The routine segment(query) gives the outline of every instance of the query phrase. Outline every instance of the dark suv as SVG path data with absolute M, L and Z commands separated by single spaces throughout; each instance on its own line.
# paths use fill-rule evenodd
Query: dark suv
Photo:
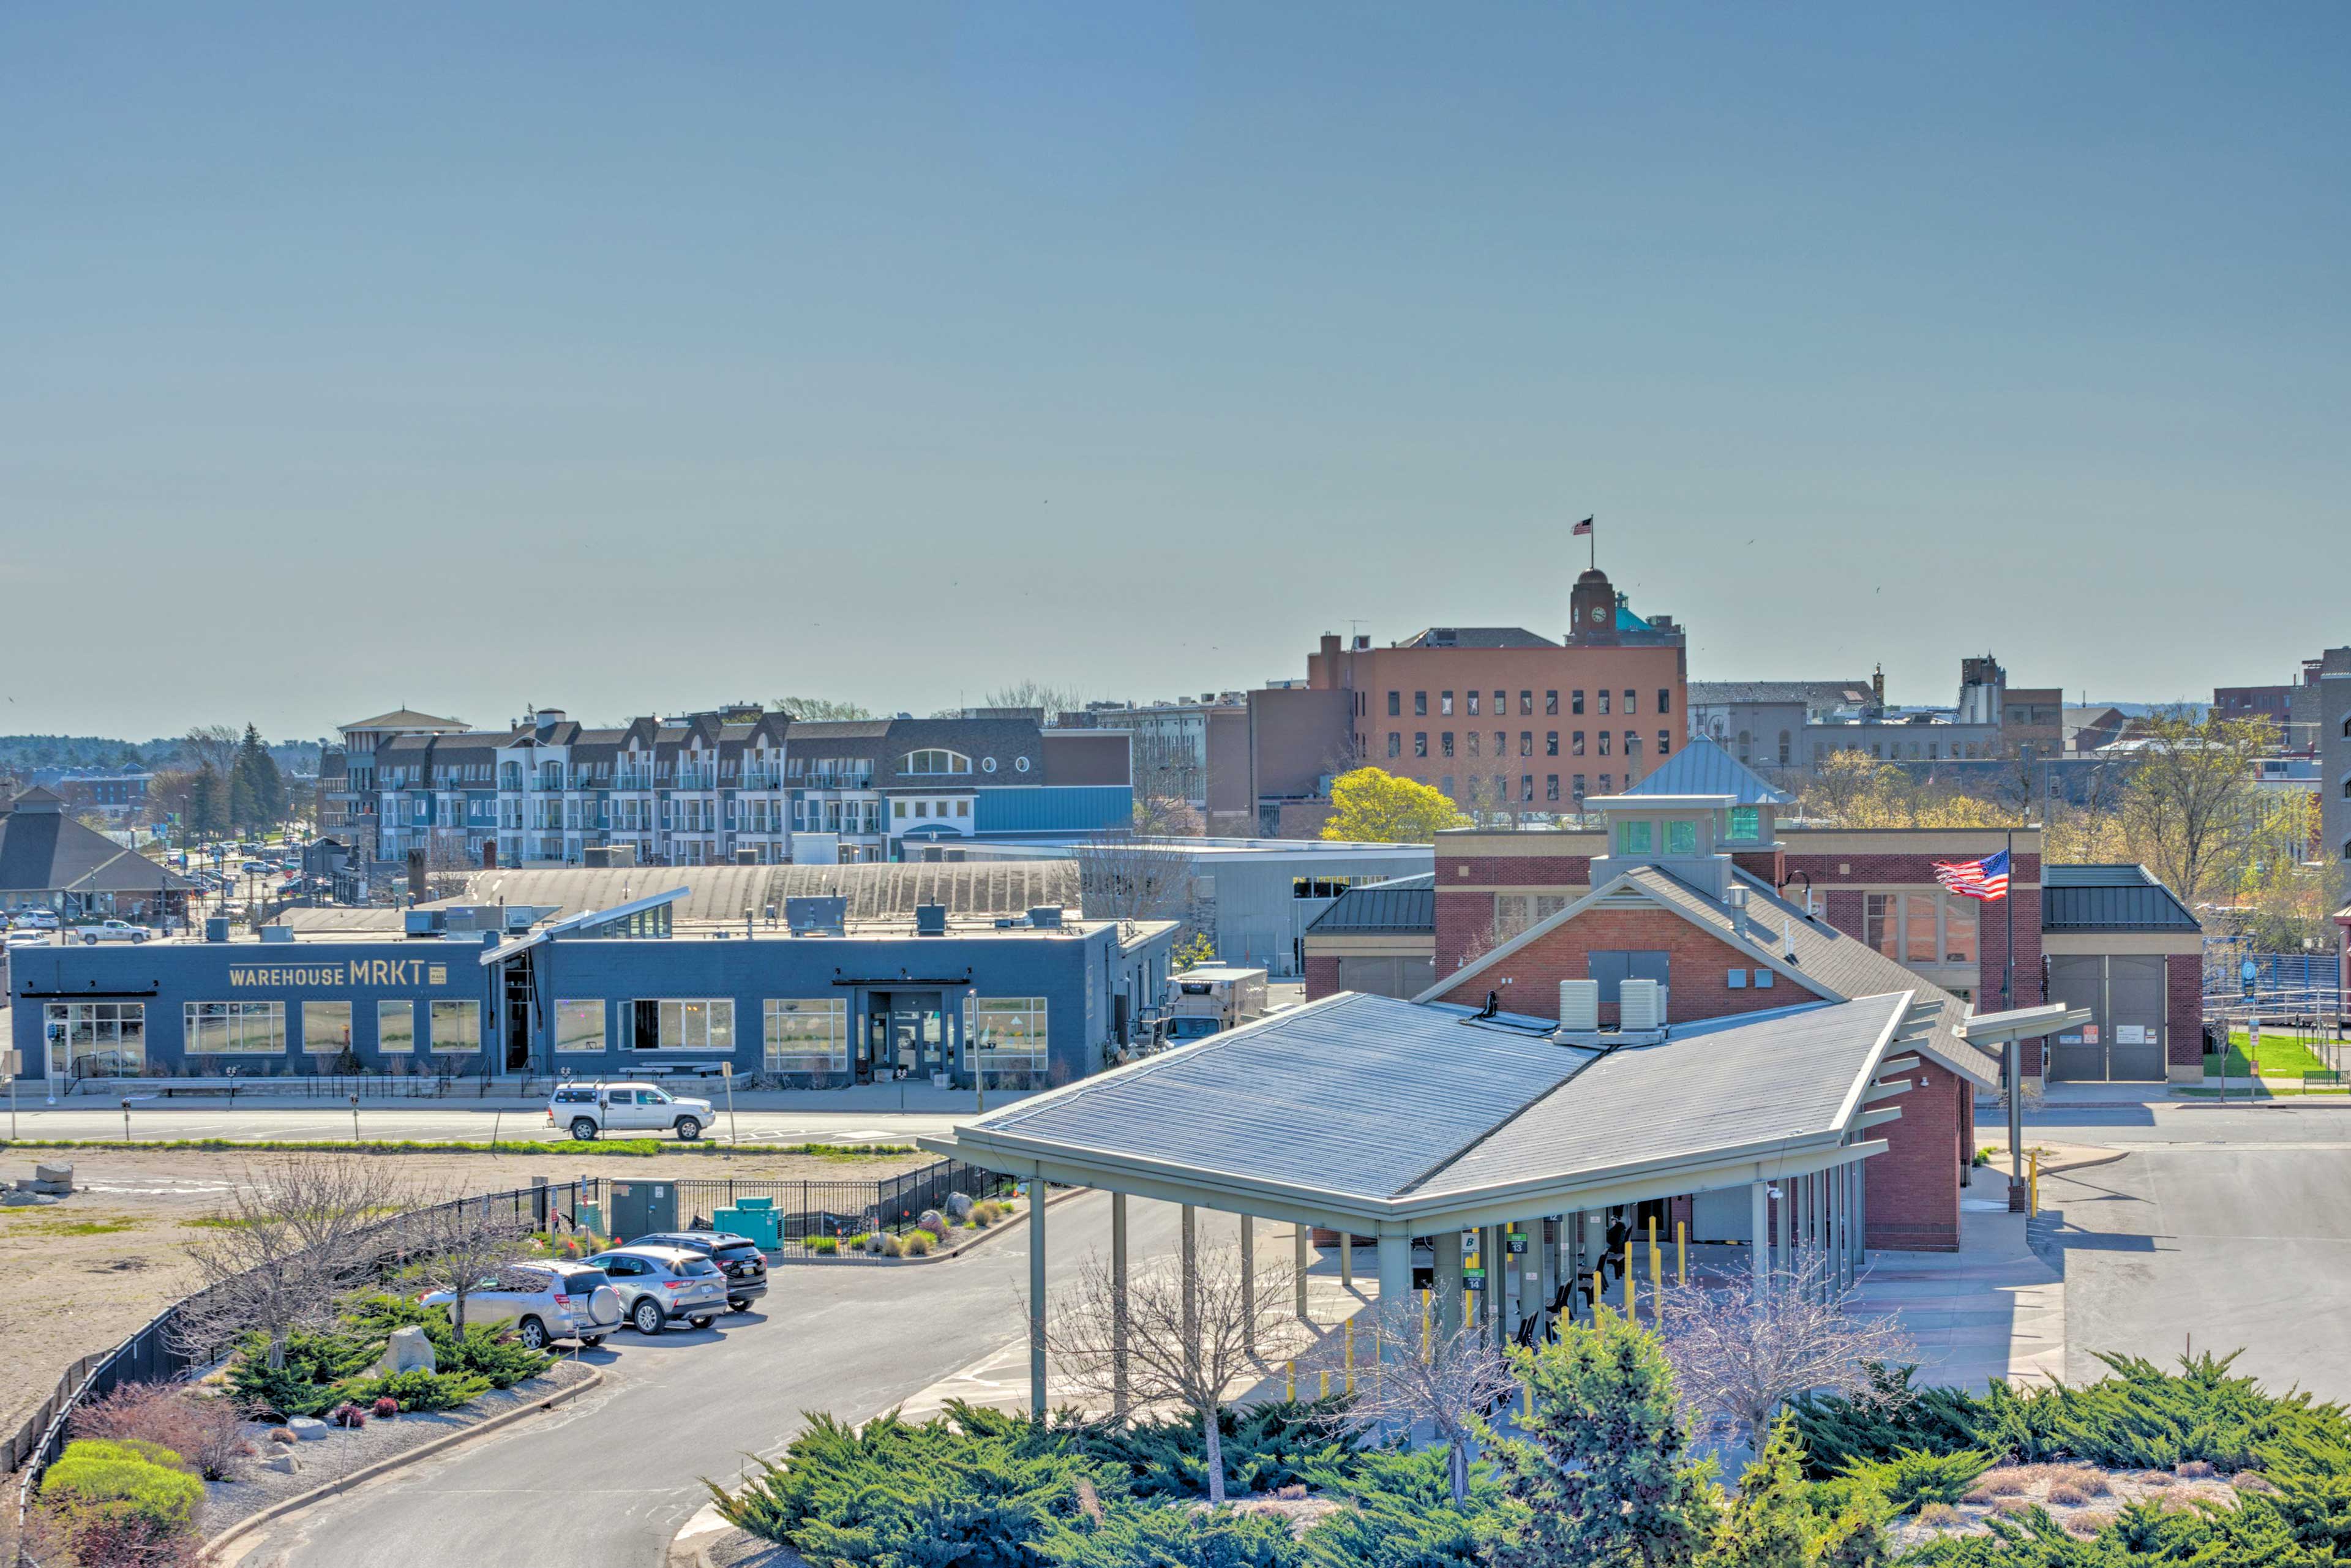
M 703 1254 L 717 1264 L 726 1277 L 726 1291 L 730 1311 L 746 1312 L 753 1300 L 765 1294 L 768 1289 L 765 1256 L 754 1239 L 740 1235 L 712 1230 L 691 1230 L 634 1237 L 629 1245 L 672 1248 Z

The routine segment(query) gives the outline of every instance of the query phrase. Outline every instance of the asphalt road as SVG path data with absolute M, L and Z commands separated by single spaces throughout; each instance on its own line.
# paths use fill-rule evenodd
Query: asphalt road
M 2190 1346 L 2224 1352 L 2244 1347 L 2236 1367 L 2278 1388 L 2295 1385 L 2329 1399 L 2351 1399 L 2351 1320 L 2335 1309 L 2351 1289 L 2351 1109 L 2284 1104 L 2245 1110 L 2169 1105 L 2146 1110 L 2083 1110 L 2034 1117 L 2032 1129 L 2052 1138 L 2127 1149 L 2122 1160 L 2043 1179 L 2043 1205 L 2063 1216 L 2053 1241 L 2064 1256 L 2068 1380 L 2089 1381 L 2105 1371 L 2093 1351 L 2124 1351 L 2168 1364 Z
M 752 1453 L 773 1453 L 803 1426 L 802 1411 L 823 1410 L 854 1420 L 875 1415 L 1021 1336 L 1029 1257 L 1025 1230 L 949 1262 L 909 1268 L 796 1266 L 778 1269 L 759 1311 L 722 1319 L 711 1331 L 614 1335 L 601 1354 L 608 1383 L 569 1406 L 389 1476 L 275 1525 L 235 1560 L 253 1568 L 413 1568 L 419 1563 L 496 1563 L 501 1568 L 653 1568 L 666 1542 L 706 1499 L 698 1478 L 732 1480 Z M 1067 1279 L 1090 1251 L 1107 1249 L 1109 1197 L 1090 1192 L 1053 1206 L 1048 1216 L 1049 1258 L 1055 1279 Z M 1173 1248 L 1180 1229 L 1178 1209 L 1131 1199 L 1130 1247 L 1136 1257 Z
M 353 1137 L 353 1114 L 346 1104 L 323 1100 L 313 1108 L 240 1108 L 230 1105 L 139 1106 L 130 1112 L 127 1130 L 134 1142 L 211 1137 L 236 1141 L 348 1141 Z M 364 1103 L 358 1114 L 361 1134 L 368 1139 L 486 1142 L 492 1138 L 539 1140 L 569 1136 L 548 1124 L 543 1103 L 497 1110 L 426 1103 L 413 1107 L 395 1101 Z M 815 1142 L 904 1143 L 924 1134 L 943 1133 L 973 1113 L 900 1113 L 887 1110 L 794 1111 L 746 1109 L 736 1113 L 734 1123 L 743 1145 Z M 30 1140 L 123 1140 L 127 1122 L 122 1108 L 64 1105 L 51 1109 L 20 1084 L 15 1136 Z M 705 1136 L 724 1141 L 731 1134 L 722 1092 L 712 1093 L 717 1121 Z

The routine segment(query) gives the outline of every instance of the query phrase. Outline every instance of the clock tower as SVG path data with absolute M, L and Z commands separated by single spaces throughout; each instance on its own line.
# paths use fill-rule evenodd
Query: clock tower
M 1571 596 L 1572 613 L 1568 642 L 1571 645 L 1615 645 L 1619 641 L 1616 624 L 1616 597 L 1607 576 L 1594 568 L 1579 575 Z

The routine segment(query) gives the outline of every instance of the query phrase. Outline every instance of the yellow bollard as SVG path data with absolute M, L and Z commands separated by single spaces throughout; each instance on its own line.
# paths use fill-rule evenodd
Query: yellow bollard
M 1344 1392 L 1351 1396 L 1354 1391 L 1354 1334 L 1353 1322 L 1351 1318 L 1345 1325 L 1343 1354 L 1344 1358 Z
M 1677 1285 L 1687 1285 L 1687 1221 L 1676 1220 L 1677 1275 Z
M 2035 1150 L 2030 1153 L 2029 1190 L 2029 1217 L 2038 1217 L 2038 1179 L 2039 1152 Z
M 1523 1419 L 1532 1419 L 1531 1383 L 1522 1385 L 1521 1415 Z
M 1287 1378 L 1286 1392 L 1286 1400 L 1295 1403 L 1297 1396 L 1295 1359 L 1285 1362 Z
M 1597 1312 L 1603 1303 L 1604 1276 L 1602 1269 L 1595 1269 L 1593 1275 L 1593 1287 L 1592 1297 L 1594 1312 L 1594 1321 L 1597 1322 Z
M 1323 1399 L 1327 1400 L 1330 1395 L 1330 1372 L 1327 1366 L 1320 1370 L 1320 1396 Z

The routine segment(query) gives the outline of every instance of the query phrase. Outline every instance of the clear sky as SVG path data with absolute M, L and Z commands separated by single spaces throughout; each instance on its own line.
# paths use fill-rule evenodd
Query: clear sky
M 402 704 L 496 724 L 535 701 L 598 720 L 799 692 L 925 712 L 1029 675 L 1144 699 L 1299 675 L 1318 632 L 1512 622 L 1557 635 L 1583 551 L 1567 525 L 1596 512 L 1602 560 L 1635 601 L 1690 625 L 1695 677 L 1849 675 L 1882 661 L 1896 700 L 1950 701 L 1961 653 L 1992 649 L 2019 682 L 2150 701 L 2288 676 L 2301 653 L 2351 638 L 2344 504 L 2351 490 L 2351 10 L 2338 4 L 1841 5 L 5 5 L 0 21 L 0 730 L 150 735 L 246 717 L 287 737 Z

